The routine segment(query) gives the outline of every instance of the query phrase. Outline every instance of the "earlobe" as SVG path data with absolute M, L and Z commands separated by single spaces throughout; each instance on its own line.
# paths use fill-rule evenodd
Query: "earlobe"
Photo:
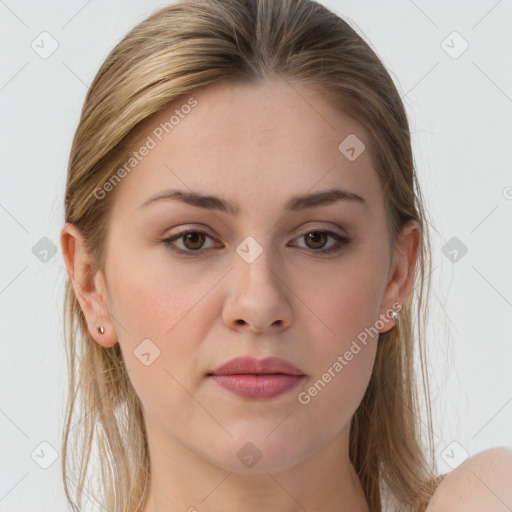
M 86 320 L 89 332 L 95 341 L 102 346 L 111 346 L 117 343 L 117 339 L 108 305 L 106 298 L 106 286 L 100 270 L 97 270 L 93 260 L 86 250 L 84 240 L 77 225 L 66 223 L 61 232 L 60 241 L 67 272 L 73 287 L 76 296 Z

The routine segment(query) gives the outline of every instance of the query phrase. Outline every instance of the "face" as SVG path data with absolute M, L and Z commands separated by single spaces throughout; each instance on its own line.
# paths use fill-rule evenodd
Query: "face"
M 91 319 L 91 330 L 99 344 L 119 343 L 134 387 L 143 404 L 149 435 L 160 438 L 160 446 L 181 446 L 229 471 L 249 471 L 248 455 L 258 458 L 258 470 L 274 470 L 295 464 L 344 435 L 369 383 L 377 346 L 375 331 L 367 331 L 407 292 L 406 273 L 391 273 L 384 204 L 381 187 L 367 149 L 352 161 L 338 147 L 352 133 L 368 148 L 366 135 L 355 120 L 335 110 L 319 92 L 282 81 L 268 80 L 251 85 L 217 84 L 198 91 L 144 122 L 133 145 L 137 160 L 110 193 L 115 194 L 108 226 L 105 270 L 97 275 L 96 283 L 111 315 L 101 320 L 108 332 L 99 336 Z M 295 366 L 300 376 L 267 376 L 211 377 L 211 372 L 232 359 L 242 356 L 280 358 Z M 344 190 L 329 201 L 296 198 L 335 189 Z M 170 191 L 219 198 L 211 201 L 182 200 Z M 393 320 L 378 326 L 380 333 L 392 328 Z

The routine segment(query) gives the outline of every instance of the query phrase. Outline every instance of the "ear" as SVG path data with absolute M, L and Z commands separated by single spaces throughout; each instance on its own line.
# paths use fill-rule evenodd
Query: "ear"
M 106 347 L 114 345 L 118 342 L 111 315 L 106 293 L 107 289 L 105 280 L 101 270 L 97 270 L 94 262 L 86 250 L 84 240 L 77 225 L 66 223 L 61 231 L 60 242 L 65 264 L 78 301 L 87 323 L 88 329 L 93 339 L 99 344 Z M 105 329 L 103 335 L 97 330 L 101 326 Z
M 380 317 L 386 326 L 379 332 L 384 333 L 394 328 L 395 322 L 390 316 L 391 309 L 398 312 L 409 294 L 413 284 L 415 267 L 418 253 L 419 231 L 419 225 L 416 221 L 412 220 L 404 225 L 399 236 L 394 256 L 394 263 L 390 269 L 389 279 L 381 304 Z

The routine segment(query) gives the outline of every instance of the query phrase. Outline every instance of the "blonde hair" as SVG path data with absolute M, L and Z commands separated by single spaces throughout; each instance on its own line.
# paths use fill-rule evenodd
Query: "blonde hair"
M 431 258 L 426 216 L 413 162 L 409 128 L 404 106 L 390 76 L 370 46 L 341 18 L 313 0 L 182 0 L 160 9 L 130 31 L 108 55 L 88 91 L 71 149 L 65 199 L 65 221 L 79 227 L 98 269 L 104 268 L 107 221 L 114 193 L 98 201 L 94 192 L 111 178 L 125 157 L 137 125 L 182 96 L 220 80 L 249 83 L 277 75 L 290 82 L 308 84 L 325 92 L 333 106 L 358 120 L 368 133 L 370 154 L 382 186 L 386 208 L 390 244 L 393 254 L 402 225 L 414 219 L 420 228 L 414 286 L 406 300 L 395 328 L 379 336 L 375 365 L 365 394 L 352 419 L 348 453 L 361 481 L 371 512 L 381 512 L 384 485 L 395 499 L 399 510 L 422 512 L 438 484 L 433 468 L 434 450 L 425 340 Z M 88 495 L 110 511 L 133 512 L 144 510 L 150 478 L 149 458 L 142 404 L 130 382 L 118 344 L 104 349 L 92 339 L 69 278 L 65 290 L 65 331 L 69 373 L 69 392 L 62 446 L 62 469 L 66 495 L 74 511 L 82 510 L 82 497 Z M 419 352 L 426 410 L 427 440 L 423 436 L 414 361 L 416 345 Z M 101 475 L 99 493 L 85 483 L 93 446 L 97 446 Z M 72 428 L 71 421 L 76 409 L 84 415 Z M 414 299 L 416 300 L 417 332 L 413 332 Z

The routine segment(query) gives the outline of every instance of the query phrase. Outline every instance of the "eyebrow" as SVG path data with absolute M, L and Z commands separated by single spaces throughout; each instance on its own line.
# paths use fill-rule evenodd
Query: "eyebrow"
M 210 195 L 205 195 L 195 192 L 188 192 L 177 190 L 165 190 L 149 197 L 140 207 L 144 207 L 159 201 L 166 200 L 177 200 L 196 207 L 219 211 L 231 214 L 235 216 L 239 214 L 239 205 L 231 201 Z M 369 207 L 364 198 L 355 193 L 345 190 L 337 188 L 332 188 L 327 190 L 308 194 L 293 196 L 285 203 L 285 211 L 294 212 L 333 204 L 339 201 L 346 200 Z

